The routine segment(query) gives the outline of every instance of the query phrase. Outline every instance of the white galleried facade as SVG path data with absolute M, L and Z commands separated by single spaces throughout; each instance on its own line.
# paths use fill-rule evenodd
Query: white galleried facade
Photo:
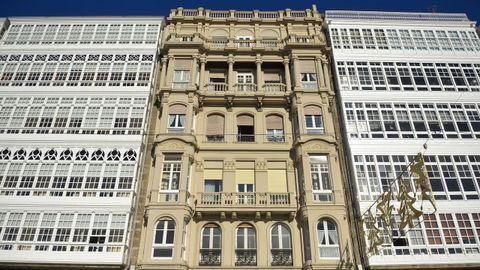
M 142 150 L 147 128 L 147 109 L 150 104 L 158 42 L 163 22 L 162 17 L 81 17 L 48 17 L 26 18 L 0 20 L 1 37 L 0 44 L 0 268 L 23 266 L 72 267 L 98 266 L 117 268 L 128 264 L 132 212 L 135 206 L 138 176 L 142 161 Z
M 357 215 L 365 212 L 368 208 L 399 174 L 411 158 L 429 141 L 425 159 L 438 209 L 435 214 L 426 202 L 423 217 L 417 221 L 420 225 L 407 231 L 393 230 L 393 241 L 386 237 L 379 253 L 368 258 L 367 264 L 376 269 L 447 268 L 478 268 L 480 264 L 480 90 L 480 43 L 474 24 L 463 14 L 400 13 L 343 11 L 327 11 L 325 20 L 328 26 L 330 43 L 333 50 L 335 79 L 341 103 L 346 141 L 350 156 L 352 187 L 359 207 Z

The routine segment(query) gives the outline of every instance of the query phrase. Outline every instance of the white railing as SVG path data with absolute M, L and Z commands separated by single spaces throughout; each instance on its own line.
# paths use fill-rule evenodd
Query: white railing
M 263 11 L 259 12 L 258 16 L 263 19 L 275 19 L 280 17 L 279 12 L 271 11 Z
M 252 18 L 254 17 L 254 13 L 250 11 L 235 11 L 234 16 L 237 18 Z
M 223 19 L 227 18 L 250 19 L 265 19 L 269 20 L 274 19 L 285 17 L 301 18 L 310 17 L 314 17 L 314 12 L 311 10 L 292 10 L 270 11 L 224 11 L 216 10 L 184 9 L 174 9 L 170 14 L 171 17 L 180 16 L 185 16 L 189 17 L 202 16 L 206 18 Z
M 286 85 L 282 83 L 265 83 L 263 86 L 263 91 L 267 93 L 281 93 L 286 92 Z
M 187 10 L 183 10 L 183 16 L 198 16 L 199 14 L 198 10 L 194 10 L 186 9 Z
M 294 17 L 299 18 L 306 17 L 307 15 L 306 11 L 291 11 L 291 16 Z
M 228 40 L 226 39 L 214 39 L 206 42 L 208 43 L 206 44 L 210 45 L 211 48 L 216 49 L 222 49 L 226 47 L 228 43 Z
M 228 11 L 210 11 L 210 17 L 215 18 L 228 18 L 230 16 L 230 12 Z
M 257 89 L 257 87 L 255 83 L 238 83 L 234 85 L 234 87 L 235 91 L 244 92 L 256 91 Z
M 208 91 L 219 92 L 224 92 L 228 91 L 228 84 L 224 83 L 208 83 L 206 86 L 206 87 Z
M 197 206 L 209 207 L 207 206 L 236 207 L 268 206 L 292 206 L 293 202 L 292 202 L 290 193 L 276 193 L 254 192 L 205 192 L 197 194 L 200 199 Z
M 255 42 L 256 41 L 250 40 L 234 40 L 234 42 L 238 48 L 248 48 L 253 47 L 253 46 Z
M 266 48 L 275 48 L 279 47 L 280 42 L 277 40 L 263 40 L 259 43 L 262 43 L 260 44 Z

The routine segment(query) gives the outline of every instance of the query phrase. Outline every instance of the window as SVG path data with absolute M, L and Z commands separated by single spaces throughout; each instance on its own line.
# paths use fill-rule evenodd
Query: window
M 224 140 L 224 116 L 219 114 L 212 114 L 207 117 L 207 119 L 206 138 L 208 142 L 223 142 Z
M 315 134 L 324 133 L 324 128 L 322 114 L 322 110 L 320 107 L 316 106 L 306 106 L 304 109 L 305 120 L 306 130 L 307 134 Z
M 190 70 L 174 70 L 173 83 L 172 87 L 175 89 L 185 89 L 188 85 L 190 78 Z M 179 61 L 181 60 L 176 60 Z
M 241 48 L 246 48 L 251 47 L 252 42 L 253 38 L 254 37 L 248 36 L 238 36 L 237 39 L 238 47 Z
M 428 243 L 431 245 L 442 245 L 442 239 L 440 231 L 439 225 L 434 214 L 424 214 L 423 216 L 424 222 Z
M 443 229 L 444 239 L 445 237 L 445 242 L 447 245 L 458 244 L 459 244 L 459 241 L 452 214 L 439 214 L 440 221 Z
M 173 258 L 174 243 L 175 231 L 175 222 L 171 219 L 167 218 L 163 218 L 159 220 L 155 228 L 155 233 L 153 245 L 153 257 L 161 259 L 169 259 Z
M 178 104 L 170 106 L 168 121 L 168 132 L 183 132 L 185 127 L 185 123 L 186 107 L 183 105 Z
M 164 161 L 162 171 L 162 177 L 160 189 L 160 202 L 174 202 L 178 201 L 178 194 L 180 178 L 181 166 L 181 154 L 165 154 Z
M 326 155 L 310 155 L 310 170 L 312 182 L 313 189 L 313 193 L 314 201 L 332 201 L 332 192 L 330 184 L 330 180 L 329 167 L 328 159 Z
M 252 73 L 248 72 L 237 72 L 237 79 L 236 90 L 239 91 L 256 91 L 256 86 L 254 83 L 254 77 Z
M 221 265 L 221 228 L 214 224 L 208 224 L 203 228 L 202 232 L 202 236 L 200 252 L 200 260 L 199 265 L 217 265 L 217 266 Z
M 470 223 L 469 215 L 465 213 L 457 213 L 456 215 L 458 226 L 459 226 L 460 234 L 463 244 L 476 244 L 476 239 L 473 228 L 471 221 Z
M 255 141 L 254 128 L 254 119 L 252 116 L 243 114 L 244 115 L 241 115 L 237 116 L 237 141 L 240 142 L 253 142 Z
M 256 266 L 257 262 L 256 257 L 256 235 L 255 228 L 248 224 L 241 224 L 236 231 L 236 237 L 235 266 Z
M 266 117 L 266 126 L 267 142 L 285 142 L 283 125 L 283 120 L 282 116 L 274 115 L 270 115 Z
M 301 76 L 302 88 L 308 90 L 317 90 L 317 77 L 316 73 L 301 73 L 300 76 Z
M 272 266 L 289 266 L 293 265 L 292 255 L 291 236 L 289 228 L 285 224 L 277 223 L 272 227 L 271 234 L 271 244 L 272 262 Z
M 336 225 L 332 220 L 324 218 L 320 220 L 317 226 L 318 243 L 319 249 L 320 258 L 339 258 L 340 256 L 339 243 L 339 239 L 337 230 Z

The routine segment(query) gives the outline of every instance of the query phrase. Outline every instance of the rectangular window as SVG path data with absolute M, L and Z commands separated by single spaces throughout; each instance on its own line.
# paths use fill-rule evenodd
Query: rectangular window
M 174 70 L 173 81 L 173 85 L 171 86 L 175 89 L 183 89 L 187 88 L 188 84 L 190 80 L 190 70 Z
M 160 202 L 174 202 L 178 201 L 181 167 L 181 162 L 182 158 L 181 154 L 165 154 L 162 170 L 162 177 L 160 185 L 159 198 Z
M 310 155 L 310 170 L 312 183 L 313 193 L 313 197 L 314 201 L 332 201 L 332 193 L 330 181 L 329 164 L 327 155 Z

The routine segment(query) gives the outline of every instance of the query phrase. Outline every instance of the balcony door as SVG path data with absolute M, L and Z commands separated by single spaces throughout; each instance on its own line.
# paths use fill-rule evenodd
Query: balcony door
M 254 84 L 253 86 L 254 80 L 254 78 L 252 73 L 250 72 L 237 72 L 237 90 L 240 91 L 253 91 L 254 89 Z
M 254 204 L 255 198 L 254 191 L 255 193 L 255 188 L 254 184 L 237 184 L 238 199 L 238 203 L 241 204 L 248 204 L 246 205 Z M 241 194 L 244 193 L 246 194 Z
M 205 180 L 204 185 L 204 190 L 205 194 L 202 197 L 202 203 L 207 204 L 221 204 L 222 200 L 222 195 L 223 187 L 222 180 Z

